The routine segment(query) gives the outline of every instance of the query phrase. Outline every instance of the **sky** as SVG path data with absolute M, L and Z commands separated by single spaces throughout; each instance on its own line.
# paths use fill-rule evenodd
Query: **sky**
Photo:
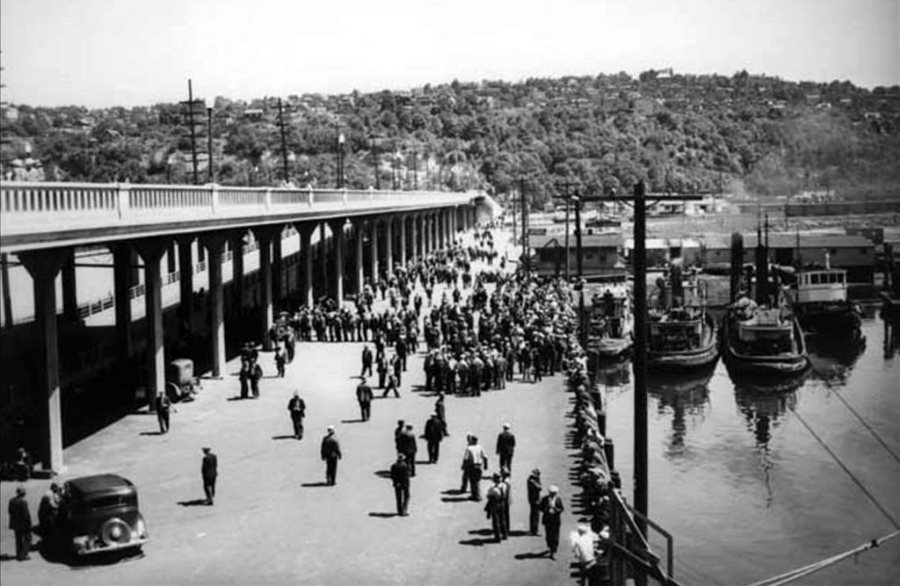
M 676 73 L 717 73 L 729 75 L 741 70 L 797 81 L 847 80 L 864 87 L 900 84 L 900 0 L 386 0 L 0 0 L 0 57 L 4 101 L 35 106 L 81 105 L 91 107 L 138 106 L 186 99 L 188 77 L 193 79 L 194 96 L 211 100 L 216 96 L 241 99 L 309 93 L 327 94 L 409 89 L 423 85 L 500 79 L 513 82 L 535 77 L 627 72 L 635 76 L 645 70 L 673 67 Z

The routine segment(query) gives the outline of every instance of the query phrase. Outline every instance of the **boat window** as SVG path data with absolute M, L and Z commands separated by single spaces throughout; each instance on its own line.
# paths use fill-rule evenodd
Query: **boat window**
M 820 282 L 820 275 L 818 274 L 813 274 L 812 276 L 811 274 L 812 284 L 819 284 Z

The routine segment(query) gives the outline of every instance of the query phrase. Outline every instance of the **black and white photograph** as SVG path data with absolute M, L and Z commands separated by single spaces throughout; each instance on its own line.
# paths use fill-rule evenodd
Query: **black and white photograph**
M 415 586 L 890 586 L 900 584 L 900 2 L 896 0 L 253 0 L 1 0 L 0 5 L 0 501 L 0 581 L 6 586 L 408 585 Z

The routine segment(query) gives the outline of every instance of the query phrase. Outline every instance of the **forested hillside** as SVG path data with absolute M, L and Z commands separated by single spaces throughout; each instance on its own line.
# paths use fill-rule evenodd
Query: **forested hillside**
M 248 103 L 224 98 L 195 103 L 194 117 L 201 184 L 207 181 L 208 110 L 210 106 L 214 180 L 220 184 L 279 185 L 284 182 L 281 122 L 283 118 L 289 182 L 299 186 L 335 187 L 338 137 L 344 135 L 346 188 L 486 189 L 501 195 L 522 187 L 539 206 L 565 181 L 589 193 L 628 189 L 638 178 L 647 180 L 652 191 L 707 191 L 769 196 L 798 194 L 803 191 L 835 192 L 839 198 L 900 194 L 900 87 L 860 89 L 847 82 L 799 83 L 741 72 L 732 76 L 675 74 L 667 70 L 644 72 L 637 79 L 625 74 L 539 79 L 515 83 L 493 81 L 427 86 L 410 91 L 330 96 L 310 95 L 284 97 L 281 117 L 278 98 L 262 98 Z M 15 104 L 3 110 L 0 160 L 5 178 L 108 182 L 189 183 L 193 181 L 188 106 L 172 103 L 147 107 L 94 110 L 78 107 L 38 108 Z

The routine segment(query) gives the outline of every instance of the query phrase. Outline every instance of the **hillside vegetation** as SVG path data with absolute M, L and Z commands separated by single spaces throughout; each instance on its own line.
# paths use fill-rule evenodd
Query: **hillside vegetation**
M 346 188 L 486 189 L 501 196 L 523 188 L 534 205 L 542 205 L 567 182 L 587 193 L 628 190 L 639 178 L 647 181 L 651 191 L 744 193 L 765 196 L 834 192 L 839 197 L 900 197 L 900 87 L 861 89 L 848 82 L 800 83 L 739 72 L 732 76 L 674 74 L 670 70 L 644 72 L 637 78 L 622 74 L 504 82 L 454 83 L 398 92 L 289 96 L 282 101 L 289 183 L 299 186 L 335 187 L 338 135 L 344 135 Z M 37 108 L 17 104 L 4 110 L 2 157 L 4 177 L 71 181 L 181 183 L 193 182 L 187 105 L 160 104 L 149 107 L 91 110 L 80 107 Z M 219 97 L 211 103 L 194 103 L 200 183 L 207 181 L 207 106 L 212 107 L 212 159 L 217 184 L 279 185 L 284 183 L 278 97 L 245 102 Z

